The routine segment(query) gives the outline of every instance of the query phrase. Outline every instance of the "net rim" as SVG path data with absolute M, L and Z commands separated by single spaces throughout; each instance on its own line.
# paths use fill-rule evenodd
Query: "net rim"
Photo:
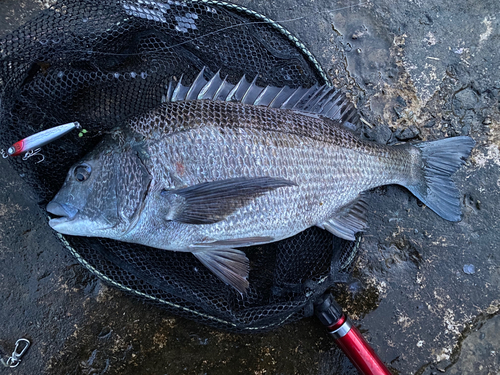
M 129 287 L 105 274 L 91 264 L 76 248 L 71 245 L 69 240 L 62 234 L 56 233 L 57 237 L 81 265 L 107 284 L 117 288 L 122 291 L 149 301 L 158 303 L 166 307 L 185 312 L 192 316 L 197 317 L 206 321 L 210 321 L 214 325 L 222 325 L 226 329 L 243 333 L 248 332 L 259 332 L 273 329 L 295 320 L 298 313 L 298 309 L 291 309 L 289 313 L 282 316 L 276 321 L 271 323 L 252 325 L 243 325 L 206 313 L 202 311 L 189 308 L 177 303 L 160 298 Z M 217 6 L 225 9 L 239 12 L 243 15 L 247 15 L 262 22 L 264 24 L 271 27 L 285 37 L 290 43 L 294 47 L 299 51 L 309 65 L 311 70 L 315 72 L 317 81 L 323 80 L 322 84 L 332 85 L 326 74 L 315 57 L 299 39 L 294 36 L 285 28 L 276 22 L 267 17 L 245 7 L 227 2 L 223 1 L 209 0 L 185 0 L 184 2 L 190 4 L 201 4 Z M 329 277 L 325 276 L 317 281 L 318 285 L 323 285 L 328 282 Z

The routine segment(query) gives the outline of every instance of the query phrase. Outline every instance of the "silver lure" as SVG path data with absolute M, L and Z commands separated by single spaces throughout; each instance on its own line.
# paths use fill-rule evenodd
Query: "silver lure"
M 77 122 L 72 122 L 65 124 L 61 125 L 41 131 L 25 138 L 13 144 L 7 151 L 8 156 L 17 156 L 23 153 L 25 153 L 47 144 L 63 136 L 68 133 L 74 129 L 81 129 L 81 125 Z

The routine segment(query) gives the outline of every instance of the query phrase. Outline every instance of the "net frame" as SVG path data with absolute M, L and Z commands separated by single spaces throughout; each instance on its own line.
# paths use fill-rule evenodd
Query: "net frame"
M 305 86 L 329 83 L 328 77 L 315 58 L 303 44 L 283 27 L 266 17 L 244 7 L 226 2 L 205 0 L 153 2 L 148 0 L 86 1 L 67 0 L 57 3 L 0 41 L 0 143 L 5 149 L 21 138 L 54 125 L 77 120 L 89 131 L 89 137 L 78 137 L 77 132 L 48 145 L 42 150 L 47 162 L 38 163 L 9 157 L 9 161 L 38 197 L 42 207 L 55 195 L 70 166 L 96 145 L 104 134 L 116 126 L 158 104 L 168 81 L 182 79 L 187 85 L 195 78 L 202 65 L 208 67 L 207 76 L 219 69 L 234 84 L 243 73 L 258 74 L 259 61 L 268 59 L 270 68 L 258 76 L 258 84 Z M 163 307 L 168 311 L 218 328 L 236 332 L 262 332 L 313 314 L 313 302 L 348 273 L 359 244 L 341 240 L 318 228 L 312 228 L 296 236 L 276 243 L 243 249 L 251 261 L 250 289 L 244 297 L 223 284 L 190 254 L 169 252 L 153 253 L 143 246 L 102 239 L 56 235 L 77 260 L 92 273 L 111 285 L 140 299 Z M 227 64 L 213 64 L 210 60 L 217 48 L 204 41 L 207 35 L 189 40 L 182 39 L 203 16 L 210 20 L 211 13 L 221 15 L 226 27 L 212 26 L 219 32 L 224 29 L 224 37 L 231 43 L 232 38 L 238 39 L 222 58 Z M 175 70 L 165 60 L 164 47 L 169 43 L 183 50 L 176 52 L 186 64 L 185 70 Z M 170 71 L 159 78 L 163 85 L 132 84 L 139 79 L 148 80 L 154 70 L 162 68 L 162 62 Z M 161 16 L 168 13 L 172 21 L 166 24 L 175 35 L 162 41 L 163 33 Z M 261 56 L 241 56 L 241 45 L 264 51 Z M 140 100 L 122 113 L 132 93 Z M 121 53 L 110 53 L 105 50 L 112 41 Z M 91 86 L 101 78 L 103 83 L 93 92 Z M 120 95 L 107 97 L 101 93 L 107 90 Z M 202 47 L 208 49 L 193 57 L 193 51 Z M 229 30 L 245 29 L 244 37 Z M 159 49 L 157 55 L 148 53 L 148 49 Z M 141 64 L 149 66 L 140 71 L 136 68 Z M 125 28 L 121 23 L 125 18 L 128 23 Z M 249 47 L 247 36 L 254 43 Z M 74 119 L 74 112 L 83 118 Z M 245 63 L 235 63 L 240 57 Z M 210 30 L 209 21 L 204 27 Z M 68 103 L 67 109 L 60 103 Z

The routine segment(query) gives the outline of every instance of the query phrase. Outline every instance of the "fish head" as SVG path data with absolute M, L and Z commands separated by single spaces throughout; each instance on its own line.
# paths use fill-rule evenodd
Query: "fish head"
M 49 220 L 49 225 L 55 230 L 63 234 L 118 239 L 136 222 L 142 210 L 150 181 L 150 176 L 139 155 L 138 151 L 131 147 L 126 148 L 105 140 L 96 149 L 70 168 L 65 181 L 62 187 L 51 202 L 47 206 L 47 211 L 56 217 Z

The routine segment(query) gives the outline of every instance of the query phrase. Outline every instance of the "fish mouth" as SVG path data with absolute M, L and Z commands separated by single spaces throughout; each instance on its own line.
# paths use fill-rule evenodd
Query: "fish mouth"
M 71 221 L 75 218 L 79 210 L 77 208 L 67 204 L 60 203 L 52 201 L 47 204 L 46 210 L 51 214 L 58 217 L 49 220 L 49 225 L 53 228 L 59 224 Z

